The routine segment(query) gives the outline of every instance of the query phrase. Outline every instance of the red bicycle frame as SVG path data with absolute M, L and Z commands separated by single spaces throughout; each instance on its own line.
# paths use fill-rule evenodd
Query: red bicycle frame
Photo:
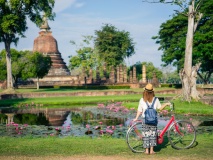
M 157 143 L 160 144 L 164 143 L 163 142 L 163 138 L 165 133 L 169 127 L 172 123 L 173 122 L 175 121 L 174 115 L 172 115 L 170 120 L 164 128 L 160 134 L 161 135 L 158 135 L 157 139 Z
M 163 139 L 164 135 L 172 123 L 174 123 L 176 131 L 180 134 L 182 135 L 182 134 L 179 129 L 177 125 L 176 124 L 174 115 L 172 115 L 170 120 L 161 132 L 159 136 L 158 134 L 157 141 L 157 143 L 160 144 L 162 144 L 164 139 L 164 137 Z
M 161 132 L 160 135 L 157 136 L 157 142 L 158 144 L 162 144 L 164 139 L 164 135 L 172 123 L 174 123 L 176 131 L 181 135 L 182 135 L 182 134 L 179 129 L 177 125 L 176 126 L 175 117 L 176 116 L 172 115 L 171 118 L 167 124 Z M 139 132 L 137 127 L 135 125 L 134 129 L 135 133 L 142 139 L 142 134 Z M 131 122 L 130 127 L 132 124 Z M 137 120 L 140 121 L 142 120 Z

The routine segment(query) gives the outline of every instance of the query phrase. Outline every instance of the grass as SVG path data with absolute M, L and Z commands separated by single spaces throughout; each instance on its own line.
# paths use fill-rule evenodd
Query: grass
M 181 114 L 185 113 L 183 114 L 194 114 L 194 115 L 198 114 L 209 115 L 213 115 L 213 106 L 204 104 L 200 102 L 196 102 L 194 101 L 193 103 L 193 101 L 189 103 L 190 102 L 185 102 L 178 100 L 174 101 L 175 103 L 176 108 L 177 112 L 177 113 Z
M 56 105 L 66 105 L 85 104 L 93 104 L 111 102 L 118 102 L 116 101 L 125 102 L 133 102 L 140 101 L 138 100 L 142 97 L 141 94 L 136 94 L 132 95 L 128 94 L 130 95 L 121 95 L 103 96 L 80 96 L 54 97 L 36 98 L 31 98 L 15 99 L 11 99 L 1 100 L 0 103 L 0 107 L 5 106 L 13 106 L 22 103 L 28 104 L 33 102 L 38 104 L 42 104 L 47 106 Z M 165 96 L 173 96 L 171 95 L 162 95 Z
M 53 93 L 57 92 L 57 93 L 74 92 L 79 92 L 96 91 L 110 91 L 108 90 L 113 91 L 127 91 L 142 92 L 143 90 L 142 88 L 128 89 L 100 89 L 102 90 L 94 89 L 95 90 L 87 89 L 78 89 L 62 88 L 45 88 L 47 89 L 42 88 L 38 90 L 33 88 L 29 89 L 16 89 L 15 91 L 18 93 L 45 93 L 43 92 L 48 93 Z M 164 87 L 162 88 L 156 88 L 155 91 L 170 90 L 174 90 L 175 88 Z M 1 90 L 0 88 L 0 93 L 3 92 L 2 88 Z
M 102 96 L 78 96 L 60 97 L 56 97 L 34 98 L 13 99 L 1 100 L 0 103 L 0 108 L 3 107 L 8 107 L 8 106 L 12 107 L 16 106 L 16 107 L 22 104 L 31 104 L 32 102 L 35 104 L 41 104 L 45 107 L 50 108 L 69 108 L 79 106 L 91 106 L 91 105 L 95 106 L 99 103 L 105 103 L 122 102 L 125 107 L 129 108 L 133 108 L 137 109 L 139 100 L 142 97 L 141 94 L 136 94 L 132 95 L 128 94 L 130 95 L 124 95 Z M 176 99 L 178 100 L 173 100 L 173 101 L 175 105 L 175 112 L 178 114 L 192 114 L 197 115 L 195 114 L 204 115 L 213 115 L 213 110 L 212 106 L 204 104 L 200 102 L 184 102 L 180 100 Z M 160 97 L 171 97 L 176 95 L 158 95 L 158 94 L 155 96 Z
M 60 89 L 54 88 L 49 88 L 47 89 L 38 89 L 40 90 L 34 89 L 16 89 L 16 92 L 19 93 L 29 94 L 32 93 L 47 93 L 45 94 L 52 93 L 59 93 L 64 94 L 62 93 L 77 92 L 85 92 L 89 91 L 91 92 L 106 91 L 133 91 L 137 94 L 121 95 L 120 96 L 118 92 L 118 95 L 108 96 L 82 96 L 76 97 L 78 96 L 73 96 L 55 97 L 35 98 L 31 98 L 13 99 L 1 100 L 0 103 L 0 107 L 4 107 L 15 106 L 20 105 L 20 103 L 29 104 L 33 102 L 37 104 L 42 104 L 49 107 L 53 106 L 58 107 L 54 105 L 69 106 L 79 104 L 92 104 L 112 102 L 116 101 L 129 102 L 127 101 L 135 102 L 139 100 L 141 98 L 143 89 L 139 88 L 140 89 L 122 89 L 94 90 L 78 89 L 74 89 L 58 88 Z M 175 88 L 156 88 L 156 91 L 162 90 L 173 89 Z M 171 94 L 169 95 L 162 95 L 165 96 L 175 96 L 175 94 Z M 159 97 L 160 95 L 155 94 Z M 0 94 L 1 92 L 3 90 L 0 90 Z
M 19 138 L 1 137 L 0 140 L 0 159 L 2 155 L 3 156 L 30 156 L 34 157 L 57 156 L 61 157 L 68 156 L 80 155 L 93 156 L 113 156 L 130 157 L 141 158 L 141 156 L 145 156 L 138 153 L 132 153 L 128 147 L 126 143 L 125 139 L 103 138 L 94 138 L 94 139 L 87 137 L 73 137 L 59 138 L 55 137 L 41 138 L 33 138 L 27 137 L 23 138 Z M 210 159 L 213 155 L 212 148 L 213 134 L 203 134 L 198 136 L 194 147 L 190 149 L 184 150 L 176 150 L 172 148 L 170 144 L 166 141 L 162 144 L 157 146 L 155 150 L 159 153 L 154 157 L 158 158 L 177 157 L 181 159 L 182 156 L 186 159 Z
M 213 116 L 213 106 L 201 103 L 201 102 L 184 102 L 178 99 L 176 100 L 171 101 L 174 103 L 175 113 L 180 114 L 184 114 L 201 115 L 209 115 Z M 122 104 L 128 108 L 137 108 L 138 104 L 138 102 L 125 102 Z
M 4 159 L 7 157 L 22 157 L 19 159 L 23 159 L 23 156 L 32 157 L 40 157 L 42 160 L 45 157 L 57 157 L 58 160 L 60 157 L 81 156 L 87 156 L 85 157 L 94 156 L 117 156 L 134 159 L 141 159 L 142 157 L 147 158 L 145 155 L 131 152 L 126 143 L 125 139 L 105 138 L 76 137 L 72 137 L 60 138 L 56 137 L 38 138 L 27 137 L 23 138 L 1 137 L 0 140 L 0 159 Z M 31 104 L 33 102 L 36 104 L 42 104 L 46 107 L 51 108 L 59 108 L 64 106 L 68 107 L 72 107 L 72 105 L 83 104 L 83 105 L 92 104 L 112 102 L 118 101 L 123 102 L 123 105 L 128 108 L 133 108 L 137 109 L 138 104 L 141 94 L 137 94 L 133 95 L 127 95 L 105 96 L 100 96 L 92 97 L 94 96 L 82 97 L 56 97 L 38 98 L 20 99 L 0 100 L 0 108 L 3 106 L 16 106 L 21 103 Z M 190 149 L 184 150 L 176 150 L 172 148 L 166 139 L 164 143 L 156 147 L 158 154 L 154 155 L 154 159 L 164 159 L 168 158 L 175 159 L 202 159 L 209 160 L 213 157 L 212 146 L 213 138 L 213 134 L 204 133 L 197 136 L 196 146 Z M 198 114 L 213 115 L 213 110 L 212 106 L 203 104 L 200 102 L 193 102 L 189 103 L 178 100 L 174 100 L 175 107 L 176 113 L 189 114 Z M 43 93 L 54 92 L 68 92 L 68 90 L 56 89 L 49 90 L 39 90 L 39 92 L 45 92 Z M 17 90 L 22 93 L 37 92 L 36 90 L 24 90 Z M 171 96 L 175 96 L 173 95 L 155 95 L 160 97 Z

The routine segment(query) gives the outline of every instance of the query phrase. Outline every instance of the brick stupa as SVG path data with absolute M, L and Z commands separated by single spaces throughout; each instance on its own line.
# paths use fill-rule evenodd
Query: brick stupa
M 50 56 L 52 63 L 51 69 L 49 71 L 47 76 L 59 76 L 70 75 L 70 72 L 67 67 L 65 63 L 61 57 L 61 53 L 59 52 L 57 43 L 56 39 L 52 36 L 52 32 L 51 31 L 46 18 L 44 16 L 43 23 L 40 28 L 39 36 L 34 40 L 33 52 L 39 52 L 44 54 L 42 55 L 46 55 Z

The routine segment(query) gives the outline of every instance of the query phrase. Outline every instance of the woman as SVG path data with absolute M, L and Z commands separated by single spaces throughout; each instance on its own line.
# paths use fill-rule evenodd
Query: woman
M 144 123 L 143 124 L 142 128 L 143 142 L 143 147 L 146 149 L 145 154 L 155 154 L 155 153 L 153 149 L 157 144 L 157 126 L 155 125 L 148 125 Z M 147 106 L 146 101 L 150 107 L 151 106 L 153 101 L 155 97 L 155 96 L 152 84 L 149 83 L 145 86 L 143 94 L 143 98 L 140 99 L 137 113 L 135 119 L 132 121 L 137 121 L 138 117 L 142 114 L 142 117 L 145 118 L 145 117 L 144 113 L 147 108 Z M 168 105 L 170 105 L 170 103 L 166 103 L 162 105 L 161 105 L 159 100 L 157 97 L 154 104 L 154 109 L 159 110 L 157 109 L 161 110 Z

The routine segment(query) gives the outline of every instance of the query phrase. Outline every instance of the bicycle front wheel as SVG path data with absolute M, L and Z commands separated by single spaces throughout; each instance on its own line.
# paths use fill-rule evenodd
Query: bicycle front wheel
M 145 149 L 143 147 L 142 132 L 142 122 L 138 122 L 134 124 L 128 129 L 126 136 L 126 139 L 128 146 L 132 151 L 133 152 L 137 153 L 141 153 L 145 151 Z
M 172 147 L 178 149 L 187 149 L 191 147 L 195 141 L 196 139 L 196 131 L 194 127 L 190 122 L 184 121 L 177 121 L 177 122 L 173 124 L 170 128 L 168 132 L 168 138 Z

